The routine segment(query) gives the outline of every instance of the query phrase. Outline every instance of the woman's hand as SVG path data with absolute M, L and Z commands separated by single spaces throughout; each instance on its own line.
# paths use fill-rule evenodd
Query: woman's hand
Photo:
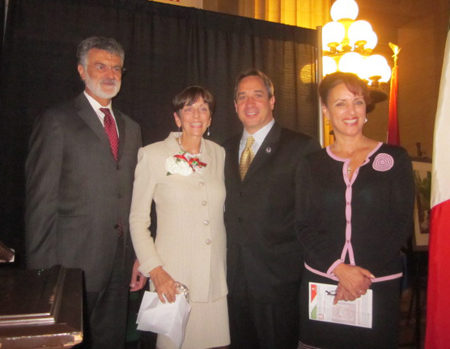
M 337 304 L 337 302 L 341 300 L 348 301 L 354 301 L 356 298 L 351 295 L 344 287 L 343 288 L 339 282 L 337 289 L 336 290 L 336 291 L 334 299 L 333 304 Z
M 169 303 L 173 303 L 176 299 L 177 289 L 176 283 L 170 275 L 160 266 L 150 271 L 150 277 L 153 283 L 158 294 L 160 300 L 164 303 L 166 302 L 165 297 Z
M 348 300 L 352 301 L 360 297 L 366 293 L 372 283 L 371 279 L 375 278 L 373 274 L 366 269 L 355 266 L 342 263 L 337 266 L 333 271 L 337 278 L 338 278 L 339 282 L 335 298 L 334 299 L 334 305 L 340 300 Z
M 366 291 L 361 291 L 359 296 L 357 297 L 355 297 L 348 291 L 339 283 L 337 288 L 336 290 L 335 297 L 333 303 L 334 304 L 338 304 L 336 303 L 340 300 L 349 301 L 353 301 L 361 296 L 366 294 L 367 293 L 367 289 Z

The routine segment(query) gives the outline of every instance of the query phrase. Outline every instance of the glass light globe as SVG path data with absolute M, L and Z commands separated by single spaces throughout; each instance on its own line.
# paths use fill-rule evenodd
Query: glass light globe
M 344 25 L 338 22 L 330 22 L 326 24 L 325 25 L 322 30 L 322 38 L 323 50 L 326 51 L 330 51 L 330 46 L 329 48 L 328 44 L 333 43 L 339 44 L 344 38 L 345 34 L 345 29 Z
M 368 33 L 367 42 L 365 46 L 365 49 L 369 49 L 372 50 L 376 47 L 378 40 L 376 33 L 374 31 L 370 31 L 372 32 Z
M 344 54 L 339 61 L 338 67 L 339 71 L 343 72 L 347 72 L 357 74 L 359 77 L 364 67 L 364 61 L 363 56 L 355 52 L 350 52 L 345 54 Z
M 386 58 L 380 55 L 373 55 L 366 58 L 364 63 L 365 69 L 365 75 L 369 78 L 376 76 L 381 76 L 378 82 L 389 82 L 391 75 L 391 70 L 387 62 Z
M 387 65 L 383 66 L 382 74 L 382 78 L 378 81 L 385 83 L 389 81 L 392 75 L 392 71 L 390 67 L 386 64 Z
M 323 56 L 323 76 L 333 73 L 337 71 L 337 64 L 334 59 L 328 56 Z
M 355 20 L 358 15 L 358 11 L 359 11 L 357 3 L 353 0 L 336 0 L 333 4 L 330 11 L 332 19 L 335 21 L 337 21 L 341 19 L 350 19 Z
M 348 30 L 348 36 L 351 44 L 352 43 L 353 44 L 357 42 L 362 40 L 367 41 L 370 36 L 370 32 L 373 32 L 372 28 L 369 22 L 362 20 L 358 20 L 351 24 Z

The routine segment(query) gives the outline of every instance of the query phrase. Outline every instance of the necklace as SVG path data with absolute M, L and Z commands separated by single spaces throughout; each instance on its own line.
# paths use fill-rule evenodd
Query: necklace
M 203 138 L 201 141 L 199 152 L 198 154 L 192 154 L 184 149 L 181 140 L 181 133 L 180 135 L 177 139 L 181 150 L 186 153 L 186 155 L 190 158 L 196 157 L 200 158 L 202 153 L 203 147 Z
M 351 171 L 351 167 L 349 166 L 348 165 L 347 171 L 347 175 L 349 175 Z

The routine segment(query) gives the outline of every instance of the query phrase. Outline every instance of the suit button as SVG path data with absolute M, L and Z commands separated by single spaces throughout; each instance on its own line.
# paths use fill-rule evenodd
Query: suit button
M 240 198 L 241 197 L 245 196 L 244 195 L 244 194 L 241 190 L 239 193 Z
M 124 197 L 123 196 L 122 194 L 118 194 L 118 198 L 120 199 Z
M 238 221 L 241 222 L 245 221 L 244 220 L 242 217 L 238 217 Z
M 206 226 L 210 225 L 209 224 L 209 220 L 206 220 L 202 223 Z
M 208 239 L 204 242 L 208 245 L 209 245 L 213 242 L 209 239 Z
M 116 169 L 119 170 L 121 169 L 121 166 L 117 164 Z
M 207 205 L 207 201 L 202 201 L 202 206 L 206 206 Z

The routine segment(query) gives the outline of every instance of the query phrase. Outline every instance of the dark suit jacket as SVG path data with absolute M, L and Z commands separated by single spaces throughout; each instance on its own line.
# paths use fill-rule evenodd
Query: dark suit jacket
M 107 135 L 98 117 L 85 96 L 81 94 L 74 100 L 49 110 L 36 121 L 30 140 L 29 154 L 26 163 L 26 244 L 29 268 L 47 268 L 58 263 L 66 267 L 80 268 L 84 270 L 87 292 L 95 292 L 101 290 L 106 284 L 111 273 L 118 239 L 118 225 L 119 219 L 123 220 L 125 245 L 123 266 L 126 279 L 124 282 L 129 283 L 134 254 L 129 236 L 128 220 L 131 200 L 134 172 L 137 160 L 137 152 L 142 143 L 140 126 L 118 110 L 113 109 L 119 131 L 119 139 L 118 162 L 114 160 Z
M 245 279 L 249 291 L 255 299 L 262 301 L 277 302 L 282 297 L 290 300 L 298 298 L 298 287 L 303 266 L 301 245 L 297 238 L 294 227 L 296 202 L 295 197 L 298 190 L 298 170 L 305 155 L 320 148 L 317 141 L 308 136 L 285 129 L 275 123 L 257 153 L 243 181 L 241 181 L 239 173 L 239 152 L 240 134 L 223 144 L 226 150 L 225 177 L 227 194 L 225 208 L 225 221 L 227 233 L 227 243 L 228 283 L 230 296 L 241 287 L 235 283 L 237 275 L 239 280 Z

